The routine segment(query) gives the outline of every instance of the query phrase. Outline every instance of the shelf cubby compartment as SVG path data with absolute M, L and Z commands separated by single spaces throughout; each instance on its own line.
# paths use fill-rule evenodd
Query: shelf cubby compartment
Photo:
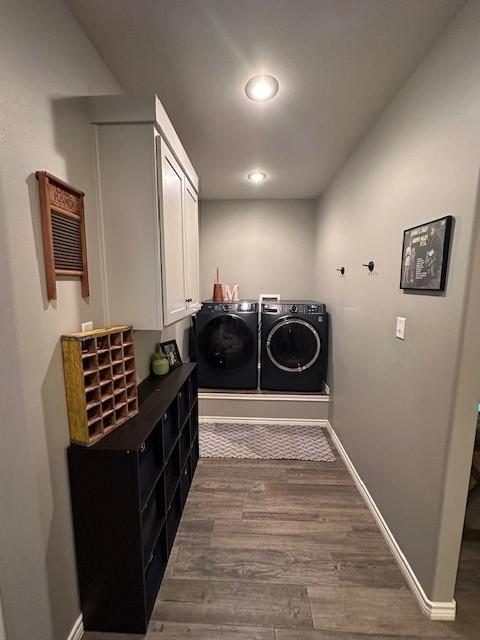
M 148 497 L 148 501 L 144 506 L 141 513 L 141 531 L 143 548 L 145 561 L 147 561 L 155 545 L 160 529 L 163 524 L 165 513 L 165 498 L 164 479 L 163 474 L 159 476 L 153 489 Z
M 111 367 L 111 361 L 110 352 L 109 350 L 107 351 L 99 352 L 98 355 L 98 368 L 101 369 L 107 368 Z
M 191 411 L 196 401 L 198 393 L 197 375 L 196 371 L 189 379 L 187 382 L 188 391 L 189 395 L 189 407 Z
M 123 352 L 125 360 L 129 359 L 134 357 L 134 350 L 133 343 L 129 344 L 125 344 L 123 348 Z
M 112 371 L 111 367 L 105 367 L 99 370 L 99 373 L 100 383 L 109 382 L 112 380 Z
M 166 520 L 168 551 L 169 554 L 173 545 L 182 510 L 181 489 L 180 483 L 179 482 L 172 500 L 169 506 Z
M 127 357 L 124 359 L 125 363 L 125 373 L 135 373 L 135 361 L 134 356 L 129 356 L 131 357 Z
M 186 423 L 181 433 L 179 442 L 180 442 L 181 465 L 183 466 L 188 459 L 190 448 L 190 442 L 189 425 Z
M 179 444 L 178 441 L 165 464 L 165 487 L 166 501 L 167 505 L 171 502 L 179 477 L 180 468 L 179 451 Z
M 84 381 L 85 391 L 87 392 L 92 390 L 98 388 L 99 384 L 99 374 L 97 370 L 92 372 L 84 372 Z
M 133 329 L 128 329 L 122 332 L 122 339 L 123 345 L 128 345 L 133 344 Z
M 90 439 L 96 441 L 102 436 L 103 432 L 102 420 L 100 416 L 88 422 L 88 431 Z
M 100 403 L 101 399 L 99 387 L 95 387 L 85 392 L 85 399 L 86 409 L 87 409 L 96 404 Z
M 173 402 L 164 414 L 163 419 L 163 438 L 165 454 L 165 460 L 169 456 L 178 435 L 178 408 L 176 402 Z
M 191 474 L 190 465 L 187 459 L 187 463 L 183 468 L 180 480 L 181 498 L 182 510 L 184 506 L 189 492 L 191 482 Z
M 102 410 L 102 415 L 113 412 L 114 408 L 114 396 L 109 397 L 102 401 L 102 406 L 101 404 Z
M 198 462 L 199 458 L 199 446 L 198 435 L 197 435 L 192 445 L 190 456 L 190 469 L 192 478 Z
M 122 345 L 122 333 L 120 332 L 113 332 L 111 333 L 110 334 L 110 348 L 112 349 L 116 347 L 121 347 Z
M 124 389 L 114 389 L 114 407 L 115 409 L 120 408 L 119 407 L 127 404 L 126 390 Z
M 198 403 L 195 403 L 190 415 L 189 425 L 190 427 L 190 441 L 193 442 L 198 433 Z
M 87 337 L 80 340 L 80 348 L 82 357 L 88 357 L 89 354 L 96 354 L 95 342 L 94 338 Z
M 147 565 L 145 571 L 145 587 L 146 615 L 149 619 L 153 608 L 158 590 L 162 581 L 167 564 L 168 558 L 168 552 L 166 526 L 164 526 L 155 546 L 154 550 L 151 555 L 147 560 Z
M 98 353 L 100 353 L 109 352 L 110 348 L 110 346 L 109 337 L 107 333 L 106 335 L 100 335 L 96 337 L 96 349 Z
M 102 420 L 103 424 L 103 428 L 104 432 L 111 430 L 115 427 L 115 415 L 113 411 L 111 411 L 103 414 Z
M 178 395 L 179 422 L 181 428 L 182 427 L 189 412 L 189 396 L 188 381 L 182 388 Z
M 115 420 L 118 424 L 118 422 L 122 422 L 123 423 L 128 417 L 127 405 L 125 404 L 120 404 L 115 406 Z
M 112 364 L 118 363 L 122 363 L 124 359 L 123 354 L 123 349 L 121 346 L 115 347 L 112 346 L 110 351 Z
M 102 402 L 112 397 L 113 397 L 113 382 L 110 380 L 106 380 L 100 387 L 100 397 L 102 401 Z
M 135 386 L 136 389 L 136 373 L 134 372 L 129 372 L 125 374 L 126 383 L 127 387 L 134 386 Z
M 125 381 L 125 383 L 127 391 L 127 398 L 130 402 L 130 400 L 135 400 L 137 397 L 137 393 L 136 388 L 133 384 L 127 385 Z
M 117 362 L 119 363 L 112 364 L 112 377 L 114 381 L 125 377 L 124 364 L 123 362 Z
M 138 411 L 138 402 L 136 398 L 130 400 L 129 399 L 127 404 L 128 408 L 128 411 L 129 415 L 135 415 Z
M 155 427 L 152 432 L 140 447 L 138 457 L 140 491 L 142 508 L 146 501 L 151 490 L 157 479 L 160 472 L 163 467 L 163 457 L 162 434 L 161 430 L 162 426 L 161 419 Z

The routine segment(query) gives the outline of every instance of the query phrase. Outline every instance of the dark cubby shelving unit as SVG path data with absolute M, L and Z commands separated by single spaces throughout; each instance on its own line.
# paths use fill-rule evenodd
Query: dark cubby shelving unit
M 151 376 L 139 385 L 139 414 L 90 448 L 72 444 L 68 450 L 68 457 L 79 588 L 85 630 L 130 633 L 145 633 L 166 566 L 199 457 L 197 383 L 196 364 L 183 364 L 163 378 Z

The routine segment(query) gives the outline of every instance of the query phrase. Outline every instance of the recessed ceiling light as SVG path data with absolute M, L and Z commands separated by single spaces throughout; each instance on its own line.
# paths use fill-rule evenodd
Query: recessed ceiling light
M 245 91 L 248 98 L 258 102 L 263 102 L 273 98 L 278 93 L 279 87 L 279 83 L 277 79 L 270 75 L 258 75 L 249 79 L 245 87 Z
M 267 174 L 263 172 L 257 171 L 248 174 L 247 179 L 255 183 L 260 183 L 266 180 L 267 178 Z

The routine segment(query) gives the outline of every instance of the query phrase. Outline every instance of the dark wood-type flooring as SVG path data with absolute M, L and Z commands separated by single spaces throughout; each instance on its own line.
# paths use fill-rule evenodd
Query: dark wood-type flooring
M 458 609 L 457 620 L 452 623 L 431 622 L 422 615 L 382 537 L 340 458 L 334 463 L 206 459 L 200 460 L 163 583 L 155 607 L 147 636 L 148 640 L 384 640 L 453 639 L 480 640 L 480 540 L 464 540 L 456 597 Z M 139 636 L 86 633 L 83 640 L 138 640 Z

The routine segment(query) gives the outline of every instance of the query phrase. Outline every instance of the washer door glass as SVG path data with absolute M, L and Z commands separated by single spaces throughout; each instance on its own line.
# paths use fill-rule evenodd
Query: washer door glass
M 214 368 L 220 370 L 232 370 L 242 367 L 250 361 L 255 348 L 256 336 L 246 323 L 240 317 L 232 315 L 222 315 L 214 318 L 204 327 L 199 336 L 199 348 L 204 359 Z
M 266 347 L 271 361 L 279 368 L 285 371 L 294 372 L 300 372 L 305 370 L 312 366 L 316 361 L 321 351 L 321 342 L 318 334 L 314 327 L 304 320 L 293 318 L 286 318 L 273 327 L 268 337 Z

